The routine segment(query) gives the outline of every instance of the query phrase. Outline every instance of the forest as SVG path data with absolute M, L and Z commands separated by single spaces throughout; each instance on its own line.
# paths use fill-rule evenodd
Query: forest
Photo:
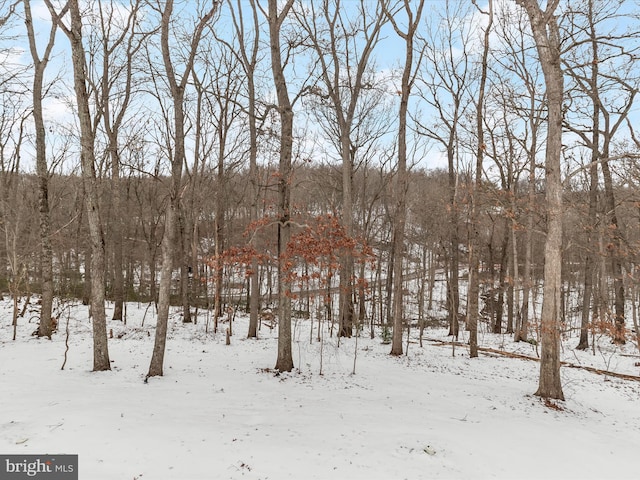
M 212 314 L 211 329 L 238 311 L 248 314 L 247 331 L 232 334 L 256 338 L 265 323 L 278 329 L 274 371 L 293 371 L 292 322 L 300 318 L 330 326 L 330 335 L 346 339 L 363 335 L 384 339 L 393 357 L 406 353 L 410 331 L 445 325 L 452 343 L 464 335 L 471 358 L 477 357 L 479 328 L 541 347 L 538 396 L 563 401 L 560 371 L 560 338 L 569 334 L 578 350 L 589 349 L 597 333 L 617 345 L 640 342 L 637 313 L 640 248 L 640 147 L 638 93 L 640 82 L 640 16 L 637 2 L 616 0 L 333 0 L 305 1 L 1 0 L 0 11 L 0 290 L 13 301 L 12 328 L 24 321 L 25 298 L 38 307 L 36 336 L 50 338 L 62 320 L 55 306 L 63 299 L 79 299 L 90 311 L 94 371 L 110 370 L 108 324 L 127 321 L 128 302 L 149 303 L 158 315 L 147 378 L 163 376 L 170 311 L 179 308 L 183 324 L 203 323 L 204 311 Z

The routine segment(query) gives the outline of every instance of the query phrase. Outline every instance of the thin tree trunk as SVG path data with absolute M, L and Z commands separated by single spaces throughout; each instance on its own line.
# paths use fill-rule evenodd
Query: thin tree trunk
M 505 222 L 501 247 L 499 276 L 499 283 L 495 315 L 495 322 L 493 326 L 493 333 L 498 334 L 502 333 L 504 305 L 504 301 L 506 286 L 506 277 L 508 269 L 508 257 L 509 235 L 510 231 L 509 224 Z
M 593 160 L 589 170 L 590 179 L 589 202 L 587 234 L 587 250 L 584 265 L 584 288 L 582 300 L 581 325 L 579 342 L 576 348 L 580 350 L 586 350 L 589 346 L 589 328 L 593 291 L 593 283 L 596 272 L 596 264 L 593 251 L 594 247 L 594 229 L 597 228 L 597 203 L 598 167 L 596 162 Z M 594 127 L 594 136 L 598 134 L 598 127 Z M 594 118 L 594 125 L 597 125 L 597 114 Z M 596 150 L 592 151 L 597 157 Z
M 182 246 L 181 250 L 182 254 L 181 271 L 181 300 L 183 312 L 183 323 L 192 323 L 191 308 L 191 303 L 192 295 L 191 288 L 193 273 L 193 268 L 191 264 L 192 254 L 191 249 L 192 245 L 192 235 L 193 231 L 188 217 L 189 213 L 184 211 L 184 208 L 181 208 L 181 238 Z
M 608 161 L 604 160 L 601 163 L 603 174 L 605 193 L 604 197 L 605 201 L 606 213 L 609 220 L 608 227 L 608 231 L 611 236 L 607 244 L 607 252 L 610 258 L 613 278 L 614 296 L 614 343 L 619 344 L 625 344 L 625 314 L 624 310 L 625 302 L 624 283 L 622 262 L 622 258 L 624 254 L 622 250 L 623 246 L 622 235 L 616 212 L 615 195 L 613 189 L 612 175 Z M 609 157 L 608 147 L 603 150 L 603 158 Z
M 469 283 L 467 297 L 467 328 L 469 332 L 470 358 L 478 358 L 478 341 L 477 337 L 478 331 L 479 307 L 479 277 L 480 271 L 479 250 L 480 244 L 479 221 L 479 192 L 482 180 L 484 155 L 485 151 L 484 134 L 484 124 L 485 94 L 487 77 L 490 33 L 493 22 L 493 1 L 489 0 L 488 9 L 488 23 L 484 30 L 483 52 L 478 97 L 476 108 L 476 131 L 477 139 L 476 162 L 472 187 L 470 219 L 471 235 L 469 246 Z
M 401 82 L 398 136 L 398 158 L 396 176 L 396 186 L 395 190 L 396 202 L 393 226 L 393 241 L 395 255 L 393 273 L 393 330 L 391 355 L 402 355 L 403 351 L 402 339 L 404 322 L 403 273 L 405 250 L 405 228 L 407 216 L 407 195 L 409 179 L 407 165 L 407 127 L 408 105 L 414 78 L 412 74 L 414 67 L 414 48 L 415 34 L 421 18 L 424 0 L 420 0 L 414 13 L 407 2 L 403 5 L 408 20 L 406 32 L 401 31 L 393 18 L 389 17 L 396 32 L 405 41 L 405 57 Z
M 346 234 L 350 239 L 353 235 L 353 160 L 351 150 L 350 128 L 351 124 L 350 119 L 343 121 L 341 129 L 341 153 L 343 165 L 342 170 L 343 208 L 342 220 Z M 353 287 L 354 267 L 353 256 L 346 254 L 340 260 L 340 291 L 339 336 L 346 337 L 352 337 L 354 312 L 353 297 Z
M 121 214 L 122 208 L 120 172 L 118 155 L 116 153 L 115 158 L 112 154 L 112 181 L 111 200 L 113 203 L 113 208 L 116 213 L 111 229 L 114 255 L 113 270 L 114 274 L 113 295 L 114 305 L 113 320 L 123 320 L 124 290 L 124 273 L 123 250 L 124 246 L 123 229 L 123 223 Z
M 516 233 L 517 231 L 517 224 L 515 218 L 511 222 L 511 253 L 513 277 L 512 281 L 510 283 L 510 289 L 509 320 L 507 329 L 508 333 L 515 333 L 515 331 L 519 329 L 520 320 L 517 311 L 519 307 L 520 287 L 520 277 L 519 264 L 518 245 Z M 512 210 L 515 211 L 515 194 L 513 197 Z M 515 321 L 515 330 L 514 327 L 514 315 L 516 316 Z
M 217 3 L 199 20 L 191 41 L 191 49 L 188 56 L 183 74 L 178 83 L 171 57 L 170 42 L 171 19 L 173 10 L 173 0 L 167 0 L 162 14 L 161 29 L 161 43 L 162 55 L 173 104 L 173 120 L 174 134 L 173 157 L 171 161 L 171 173 L 168 204 L 165 211 L 165 230 L 161 245 L 162 257 L 161 275 L 158 293 L 158 304 L 157 323 L 154 342 L 154 347 L 147 378 L 154 376 L 162 376 L 170 302 L 171 281 L 173 270 L 173 255 L 176 243 L 176 236 L 179 219 L 180 199 L 180 189 L 182 181 L 182 171 L 186 153 L 185 146 L 185 129 L 184 96 L 185 90 L 192 68 L 196 54 L 196 50 L 205 27 L 213 17 L 217 8 Z

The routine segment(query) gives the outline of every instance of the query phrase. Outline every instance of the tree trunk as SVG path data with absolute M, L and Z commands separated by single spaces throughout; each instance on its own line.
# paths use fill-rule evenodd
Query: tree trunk
M 508 262 L 509 230 L 510 232 L 509 224 L 505 222 L 500 254 L 499 283 L 496 300 L 495 322 L 493 326 L 493 333 L 498 334 L 502 333 L 503 318 L 506 281 L 506 277 L 508 269 Z
M 604 197 L 605 199 L 606 215 L 609 220 L 608 225 L 608 233 L 611 237 L 607 239 L 607 253 L 610 258 L 612 270 L 614 291 L 614 343 L 619 344 L 625 344 L 625 314 L 624 310 L 625 304 L 624 281 L 622 264 L 623 250 L 623 243 L 622 234 L 618 220 L 616 210 L 615 195 L 613 189 L 613 185 L 612 176 L 608 160 L 603 160 L 601 163 L 603 174 L 605 193 Z M 603 158 L 609 157 L 608 147 L 603 150 Z
M 158 291 L 157 320 L 154 342 L 153 352 L 147 377 L 158 376 L 163 376 L 163 369 L 170 304 L 171 279 L 173 271 L 173 257 L 176 233 L 177 207 L 176 203 L 172 197 L 165 211 L 165 218 L 164 233 L 161 245 L 162 258 Z M 172 184 L 176 182 L 172 178 Z
M 251 187 L 251 210 L 250 217 L 252 222 L 257 221 L 259 216 L 259 198 L 260 194 L 259 179 L 259 174 L 257 166 L 258 146 L 258 133 L 256 115 L 256 96 L 254 76 L 258 43 L 257 32 L 260 30 L 256 27 L 254 34 L 256 35 L 251 62 L 247 62 L 248 113 L 249 115 L 249 131 L 250 139 L 249 162 L 250 160 L 249 172 Z M 257 338 L 258 322 L 258 318 L 260 307 L 260 293 L 259 266 L 258 259 L 252 259 L 250 282 L 250 316 L 248 334 L 248 338 Z M 252 11 L 254 20 L 254 24 L 257 24 L 257 12 L 254 6 Z
M 278 10 L 278 0 L 268 0 L 268 17 L 272 72 L 277 96 L 280 121 L 280 146 L 278 192 L 278 278 L 279 310 L 278 335 L 278 351 L 275 369 L 281 372 L 288 372 L 293 370 L 291 325 L 291 310 L 290 283 L 287 278 L 286 261 L 284 257 L 291 235 L 291 193 L 293 142 L 293 124 L 294 112 L 290 101 L 281 53 L 280 37 L 282 24 L 293 4 L 293 0 L 288 0 L 279 13 Z
M 580 339 L 576 348 L 580 350 L 586 350 L 589 346 L 589 328 L 593 291 L 593 283 L 596 271 L 596 263 L 594 257 L 594 230 L 597 226 L 598 166 L 597 161 L 599 154 L 597 145 L 599 144 L 599 109 L 596 103 L 594 106 L 594 122 L 593 139 L 591 163 L 589 170 L 590 183 L 589 192 L 589 201 L 587 225 L 587 247 L 586 256 L 584 262 L 584 287 L 582 303 Z
M 459 304 L 459 238 L 457 225 L 458 225 L 457 190 L 457 174 L 455 160 L 454 142 L 456 135 L 455 130 L 451 131 L 449 144 L 447 150 L 448 163 L 449 211 L 449 270 L 447 305 L 449 325 L 449 331 L 448 335 L 457 339 L 459 332 L 459 322 L 458 318 Z
M 416 8 L 415 16 L 408 3 L 404 3 L 405 13 L 408 19 L 406 32 L 401 32 L 394 19 L 390 18 L 396 32 L 405 41 L 405 57 L 401 82 L 398 136 L 398 158 L 395 189 L 396 203 L 393 227 L 393 240 L 395 253 L 393 275 L 393 330 L 391 355 L 402 355 L 403 351 L 402 343 L 404 320 L 403 273 L 405 250 L 405 228 L 407 216 L 407 195 L 409 178 L 407 166 L 407 127 L 408 105 L 413 83 L 412 73 L 414 68 L 414 46 L 415 34 L 421 18 L 424 0 L 420 0 Z
M 38 197 L 39 203 L 39 220 L 41 247 L 40 265 L 41 269 L 41 309 L 38 336 L 51 338 L 52 330 L 52 310 L 54 290 L 53 285 L 53 255 L 51 239 L 51 228 L 49 202 L 49 175 L 46 156 L 46 134 L 42 106 L 44 73 L 50 57 L 50 53 L 54 43 L 57 26 L 54 21 L 50 32 L 50 36 L 42 59 L 40 59 L 37 49 L 30 5 L 30 0 L 24 0 L 25 22 L 28 32 L 28 38 L 34 66 L 33 89 L 33 114 L 36 137 L 35 136 L 36 158 L 36 169 L 39 185 Z
M 171 160 L 171 174 L 169 190 L 169 200 L 165 212 L 165 220 L 164 233 L 161 246 L 162 256 L 161 277 L 158 292 L 158 304 L 157 323 L 154 342 L 154 347 L 147 378 L 154 376 L 162 376 L 170 302 L 171 282 L 173 270 L 173 256 L 176 244 L 176 236 L 179 219 L 180 199 L 180 193 L 182 181 L 182 171 L 186 156 L 185 143 L 185 132 L 184 95 L 186 86 L 191 73 L 198 45 L 205 27 L 213 17 L 217 8 L 217 4 L 213 5 L 211 9 L 200 18 L 190 41 L 190 48 L 188 57 L 185 61 L 185 69 L 178 82 L 171 57 L 170 41 L 171 21 L 173 9 L 173 0 L 167 0 L 162 11 L 161 32 L 160 40 L 162 52 L 162 57 L 173 103 L 173 113 L 174 145 L 170 146 L 169 151 L 174 150 Z
M 529 172 L 527 210 L 525 242 L 525 256 L 523 272 L 523 293 L 522 306 L 520 312 L 520 319 L 514 337 L 514 341 L 528 341 L 529 313 L 529 302 L 533 285 L 532 268 L 534 216 L 537 206 L 535 188 L 535 183 L 536 179 L 535 172 L 536 167 L 535 156 L 535 146 L 537 143 L 537 125 L 531 111 L 530 121 L 532 128 L 532 147 L 529 153 Z
M 346 234 L 350 239 L 353 235 L 353 160 L 351 150 L 350 128 L 352 124 L 342 121 L 341 135 L 342 177 L 343 203 L 342 221 L 345 228 Z M 339 317 L 340 321 L 339 336 L 346 337 L 352 337 L 354 312 L 353 297 L 353 288 L 354 266 L 353 257 L 348 254 L 344 254 L 340 260 L 340 288 L 339 299 L 340 310 Z
M 112 320 L 123 320 L 124 288 L 124 276 L 123 247 L 124 243 L 123 232 L 122 201 L 121 196 L 122 196 L 120 174 L 120 160 L 117 151 L 117 139 L 115 145 L 111 147 L 112 175 L 111 201 L 113 202 L 113 209 L 116 214 L 111 229 L 114 256 L 113 267 L 114 277 L 113 290 L 114 310 Z
M 477 139 L 476 162 L 472 187 L 470 218 L 469 267 L 469 281 L 467 297 L 467 328 L 469 332 L 470 358 L 478 358 L 478 341 L 477 337 L 479 313 L 479 278 L 480 270 L 479 251 L 480 243 L 479 220 L 479 192 L 482 180 L 484 155 L 485 151 L 484 134 L 484 126 L 485 94 L 487 77 L 490 33 L 493 22 L 493 1 L 489 0 L 488 9 L 488 23 L 484 30 L 483 53 L 481 67 L 481 74 L 479 86 L 478 99 L 476 106 L 476 131 Z
M 553 15 L 559 1 L 553 1 L 548 4 L 546 11 L 542 11 L 536 0 L 515 0 L 527 11 L 544 75 L 548 105 L 548 123 L 545 162 L 546 174 L 545 178 L 546 196 L 545 202 L 547 217 L 547 236 L 545 244 L 545 259 L 543 301 L 541 320 L 541 335 L 542 343 L 539 386 L 536 395 L 546 398 L 564 400 L 560 374 L 560 305 L 562 250 L 562 185 L 561 170 L 563 82 L 560 48 L 561 38 L 556 16 Z
M 254 224 L 258 219 L 259 213 L 258 203 L 260 190 L 259 185 L 259 175 L 257 166 L 258 138 L 255 77 L 260 38 L 260 30 L 258 16 L 258 10 L 255 0 L 250 1 L 250 20 L 253 27 L 251 40 L 247 34 L 244 25 L 247 18 L 243 10 L 243 2 L 238 0 L 236 5 L 229 1 L 231 16 L 235 32 L 238 38 L 238 57 L 241 62 L 246 76 L 247 98 L 247 119 L 249 134 L 249 165 L 250 201 L 250 223 Z M 248 290 L 248 302 L 249 322 L 247 338 L 257 338 L 259 327 L 260 291 L 259 263 L 255 256 L 251 261 Z
M 89 237 L 91 248 L 91 258 L 90 275 L 91 293 L 90 306 L 93 323 L 93 371 L 110 370 L 105 309 L 105 245 L 104 234 L 101 223 L 95 165 L 95 153 L 94 149 L 95 133 L 93 129 L 90 108 L 90 99 L 86 84 L 87 74 L 82 33 L 82 20 L 78 0 L 70 0 L 68 4 L 71 21 L 71 28 L 62 27 L 70 41 L 71 45 L 74 83 L 80 128 L 81 158 L 81 166 L 89 231 Z M 48 7 L 52 8 L 47 0 Z
M 189 213 L 185 211 L 185 208 L 181 206 L 180 226 L 181 252 L 182 261 L 180 275 L 181 299 L 183 311 L 183 323 L 192 323 L 191 310 L 191 302 L 192 294 L 191 290 L 193 274 L 193 267 L 191 263 L 192 257 L 192 234 L 193 232 L 189 217 Z

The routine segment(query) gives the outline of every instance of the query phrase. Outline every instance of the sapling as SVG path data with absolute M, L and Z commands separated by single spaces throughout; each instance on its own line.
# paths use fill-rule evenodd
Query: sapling
M 64 370 L 68 357 L 70 332 L 69 325 L 70 318 L 71 312 L 70 304 L 66 304 L 63 309 L 66 310 L 67 314 L 65 326 L 65 347 L 64 358 L 63 363 L 60 370 Z M 62 318 L 62 311 L 58 317 L 58 318 Z
M 352 375 L 356 375 L 356 364 L 357 358 L 358 344 L 358 340 L 360 333 L 360 324 L 358 320 L 356 320 L 356 324 L 355 341 L 354 353 L 353 366 Z

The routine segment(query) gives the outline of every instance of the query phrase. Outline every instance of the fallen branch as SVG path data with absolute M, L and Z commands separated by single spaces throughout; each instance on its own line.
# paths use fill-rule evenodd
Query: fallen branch
M 636 381 L 640 381 L 640 376 L 632 375 L 594 368 L 594 367 L 578 365 L 564 361 L 560 363 L 565 367 L 585 370 L 596 374 L 614 377 L 626 380 Z M 505 351 L 487 347 L 478 347 L 478 351 L 488 354 L 492 354 L 514 358 L 533 361 L 539 361 L 539 358 L 513 352 Z M 432 338 L 426 338 L 424 339 L 439 346 L 443 346 L 447 347 L 451 345 L 451 342 Z M 458 346 L 468 347 L 467 343 L 458 342 L 454 342 Z

